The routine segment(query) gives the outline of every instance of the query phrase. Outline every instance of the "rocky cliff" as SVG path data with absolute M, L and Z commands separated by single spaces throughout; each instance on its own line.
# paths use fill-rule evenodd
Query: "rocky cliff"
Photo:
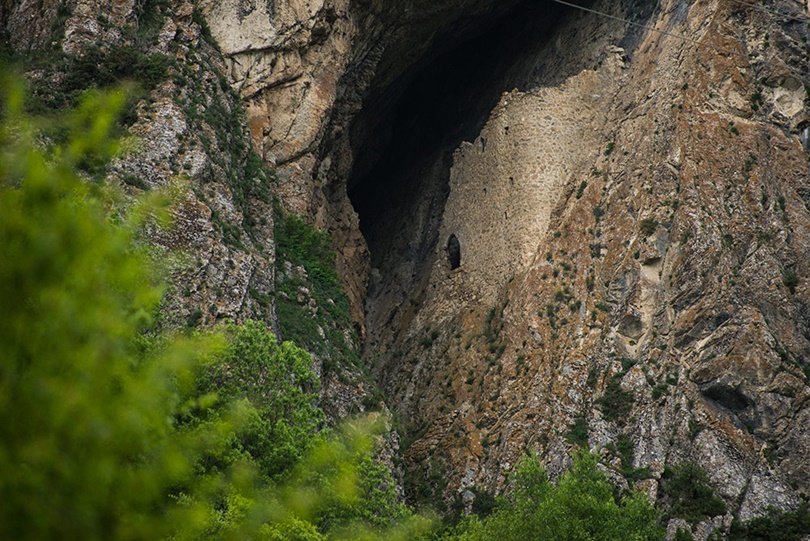
M 176 268 L 166 310 L 174 320 L 212 323 L 219 318 L 263 318 L 278 329 L 279 294 L 314 317 L 332 314 L 305 286 L 291 294 L 277 285 L 304 277 L 305 270 L 275 257 L 271 196 L 279 201 L 278 215 L 296 213 L 331 235 L 351 319 L 330 324 L 344 330 L 349 351 L 361 345 L 364 362 L 401 424 L 403 466 L 408 497 L 470 506 L 478 493 L 499 491 L 506 473 L 525 450 L 536 449 L 554 473 L 567 466 L 573 446 L 597 449 L 617 483 L 633 483 L 658 498 L 667 465 L 699 463 L 729 512 L 694 525 L 697 538 L 762 513 L 767 506 L 792 509 L 810 489 L 810 288 L 810 189 L 808 185 L 808 18 L 805 5 L 785 0 L 760 5 L 737 0 L 645 3 L 589 2 L 585 11 L 549 1 L 234 0 L 192 3 L 85 0 L 33 2 L 7 0 L 0 5 L 0 20 L 14 49 L 24 52 L 58 47 L 62 56 L 82 58 L 88 47 L 145 42 L 141 49 L 173 58 L 169 74 L 140 104 L 130 129 L 141 141 L 138 151 L 120 159 L 111 176 L 158 188 L 183 171 L 194 189 L 177 208 L 175 232 L 155 239 L 158 247 L 184 247 L 192 258 Z M 349 379 L 334 376 L 324 395 L 336 415 L 365 407 L 357 367 Z M 58 84 L 60 75 L 32 69 L 30 77 Z

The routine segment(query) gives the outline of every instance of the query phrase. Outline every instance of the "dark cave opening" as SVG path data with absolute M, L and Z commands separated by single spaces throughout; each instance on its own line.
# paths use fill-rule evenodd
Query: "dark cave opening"
M 409 299 L 417 305 L 436 257 L 446 258 L 442 263 L 449 272 L 461 267 L 461 253 L 455 261 L 438 235 L 447 199 L 454 152 L 462 142 L 475 140 L 504 92 L 556 86 L 585 69 L 597 69 L 608 52 L 604 50 L 578 54 L 577 44 L 593 42 L 599 23 L 595 21 L 590 29 L 579 22 L 590 15 L 550 0 L 505 0 L 493 3 L 489 13 L 456 21 L 437 35 L 419 60 L 394 78 L 382 77 L 390 83 L 372 83 L 359 111 L 348 126 L 353 164 L 346 185 L 350 200 L 359 217 L 360 230 L 370 251 L 370 274 L 365 299 L 366 348 L 376 349 L 386 328 L 394 329 L 397 310 Z M 656 7 L 641 0 L 630 0 L 618 8 L 627 17 L 644 21 Z M 615 36 L 617 45 L 633 51 L 641 32 L 637 27 L 629 27 L 624 34 Z M 464 246 L 465 254 L 472 254 L 475 246 Z
M 447 31 L 445 37 L 438 37 L 420 62 L 406 71 L 391 85 L 368 98 L 351 127 L 354 166 L 348 182 L 348 194 L 360 220 L 360 228 L 371 252 L 372 266 L 388 276 L 392 267 L 407 267 L 404 276 L 416 277 L 438 241 L 437 232 L 446 199 L 453 152 L 463 140 L 474 140 L 504 91 L 529 88 L 543 78 L 549 69 L 549 57 L 530 53 L 544 49 L 555 28 L 575 10 L 547 0 L 538 2 L 521 0 L 511 9 L 488 20 L 461 21 L 464 32 Z M 552 66 L 556 76 L 562 73 L 558 66 Z M 581 67 L 571 66 L 572 74 Z
M 461 263 L 461 249 L 460 242 L 454 233 L 448 239 L 446 248 L 448 256 L 448 260 L 450 265 L 450 270 L 454 270 L 460 267 Z

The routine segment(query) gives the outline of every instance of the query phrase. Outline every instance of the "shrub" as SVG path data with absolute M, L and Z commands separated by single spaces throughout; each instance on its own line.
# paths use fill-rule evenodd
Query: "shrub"
M 703 468 L 693 462 L 686 462 L 666 468 L 662 479 L 661 492 L 663 496 L 663 502 L 669 509 L 669 517 L 680 517 L 692 523 L 696 523 L 707 518 L 725 514 L 727 510 L 724 502 L 714 494 L 708 483 L 708 476 Z
M 443 537 L 443 541 L 489 541 L 495 539 L 503 541 L 544 540 L 565 541 L 612 541 L 619 539 L 634 541 L 658 541 L 664 539 L 664 530 L 659 524 L 657 514 L 640 492 L 616 502 L 612 487 L 597 466 L 597 456 L 581 451 L 575 457 L 573 468 L 561 476 L 556 486 L 551 483 L 536 456 L 526 457 L 520 462 L 511 478 L 511 488 L 490 516 L 482 520 L 474 516 Z
M 690 531 L 679 526 L 676 531 L 674 538 L 673 536 L 673 541 L 695 541 L 694 537 Z
M 799 280 L 798 276 L 796 272 L 792 270 L 786 270 L 783 274 L 783 283 L 789 290 L 791 294 L 795 294 L 795 287 L 799 284 Z
M 586 181 L 582 181 L 577 190 L 576 195 L 576 199 L 579 199 L 583 196 L 584 192 L 587 187 L 587 183 Z
M 205 408 L 206 400 L 194 393 L 194 378 L 213 343 L 200 340 L 167 339 L 156 348 L 140 333 L 160 297 L 146 254 L 134 241 L 138 216 L 158 211 L 152 205 L 132 211 L 124 223 L 112 224 L 107 215 L 109 193 L 79 179 L 74 166 L 89 149 L 105 154 L 116 145 L 106 136 L 124 96 L 116 94 L 88 99 L 75 115 L 72 126 L 85 128 L 68 135 L 69 145 L 59 149 L 42 148 L 30 122 L 21 113 L 22 95 L 5 81 L 4 122 L 0 130 L 0 298 L 16 308 L 0 312 L 0 440 L 3 446 L 0 455 L 0 539 L 140 539 L 201 534 L 214 518 L 213 495 L 237 495 L 222 474 L 195 468 L 205 449 L 222 445 L 238 427 L 244 410 L 229 409 L 215 422 L 199 424 L 192 429 L 178 424 L 185 408 Z
M 754 518 L 743 524 L 736 520 L 732 523 L 732 527 L 728 537 L 728 541 L 798 541 L 805 538 L 810 532 L 810 514 L 807 502 L 802 502 L 795 511 L 780 511 L 772 507 L 768 508 L 766 515 Z
M 567 441 L 580 447 L 587 449 L 588 445 L 589 429 L 587 422 L 583 416 L 577 416 L 573 425 L 566 436 Z
M 646 237 L 652 235 L 656 230 L 658 226 L 658 222 L 654 217 L 649 217 L 642 220 L 640 224 L 640 230 L 642 234 Z
M 599 398 L 599 402 L 604 418 L 607 420 L 623 424 L 626 422 L 632 409 L 634 397 L 632 393 L 622 390 L 618 378 L 614 378 L 608 384 L 605 389 L 603 396 Z
M 294 341 L 311 352 L 328 358 L 332 364 L 339 362 L 359 363 L 359 356 L 352 340 L 346 338 L 344 331 L 353 329 L 349 311 L 349 304 L 334 266 L 335 253 L 331 248 L 331 239 L 328 234 L 317 230 L 295 215 L 282 216 L 277 210 L 275 225 L 276 259 L 276 291 L 285 295 L 277 295 L 277 311 L 282 337 Z M 307 306 L 297 303 L 298 290 L 303 287 L 308 289 L 318 308 L 317 315 L 313 317 Z M 304 268 L 307 274 L 303 277 L 286 276 L 284 264 L 288 262 Z M 320 334 L 323 330 L 325 338 Z

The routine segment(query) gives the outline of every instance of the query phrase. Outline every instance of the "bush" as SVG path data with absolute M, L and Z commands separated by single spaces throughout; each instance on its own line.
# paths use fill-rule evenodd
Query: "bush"
M 604 418 L 607 420 L 623 424 L 626 422 L 632 409 L 634 398 L 632 393 L 622 390 L 618 378 L 614 378 L 608 384 L 603 395 L 598 399 Z
M 276 259 L 276 290 L 280 293 L 277 297 L 277 311 L 282 337 L 295 342 L 313 353 L 325 358 L 332 364 L 340 362 L 354 365 L 359 363 L 359 355 L 352 339 L 347 339 L 345 330 L 354 330 L 349 312 L 349 304 L 334 266 L 335 254 L 331 247 L 331 239 L 328 234 L 317 230 L 295 215 L 284 216 L 277 210 L 275 225 Z M 301 288 L 308 289 L 318 308 L 314 318 L 307 305 L 298 303 L 297 296 Z M 287 276 L 285 266 L 287 262 L 303 268 L 306 272 L 305 276 Z
M 695 523 L 705 519 L 720 515 L 724 515 L 727 511 L 725 503 L 715 495 L 708 483 L 708 476 L 703 468 L 693 462 L 685 462 L 672 467 L 667 467 L 663 475 L 661 487 L 662 499 L 663 504 L 669 509 L 668 515 L 672 517 L 680 517 L 690 522 Z
M 643 235 L 647 237 L 653 234 L 656 230 L 658 226 L 658 222 L 655 218 L 649 217 L 642 220 L 640 226 L 640 230 Z
M 795 287 L 799 284 L 799 280 L 798 276 L 796 272 L 792 270 L 786 270 L 783 274 L 783 283 L 789 290 L 791 294 L 795 294 Z
M 738 521 L 734 521 L 728 537 L 729 541 L 798 541 L 805 538 L 810 532 L 810 514 L 807 502 L 803 502 L 796 510 L 784 512 L 771 507 L 764 516 L 757 517 L 743 524 Z
M 491 516 L 482 520 L 477 517 L 471 517 L 443 537 L 443 541 L 518 541 L 541 540 L 568 541 L 613 541 L 619 539 L 631 541 L 655 541 L 664 539 L 664 529 L 660 526 L 657 514 L 640 492 L 617 503 L 611 486 L 597 466 L 597 456 L 581 451 L 575 457 L 573 468 L 561 476 L 556 486 L 551 483 L 536 456 L 526 457 L 518 466 L 511 480 L 511 488 Z
M 583 416 L 576 416 L 574 424 L 566 436 L 567 441 L 573 444 L 586 449 L 588 445 L 589 429 L 587 422 Z

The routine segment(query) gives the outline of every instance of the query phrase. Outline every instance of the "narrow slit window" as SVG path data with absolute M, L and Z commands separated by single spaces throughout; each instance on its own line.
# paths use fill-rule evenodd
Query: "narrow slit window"
M 450 265 L 450 270 L 456 270 L 460 265 L 461 261 L 461 257 L 460 244 L 458 239 L 453 233 L 449 238 L 447 242 L 447 250 L 448 258 Z

